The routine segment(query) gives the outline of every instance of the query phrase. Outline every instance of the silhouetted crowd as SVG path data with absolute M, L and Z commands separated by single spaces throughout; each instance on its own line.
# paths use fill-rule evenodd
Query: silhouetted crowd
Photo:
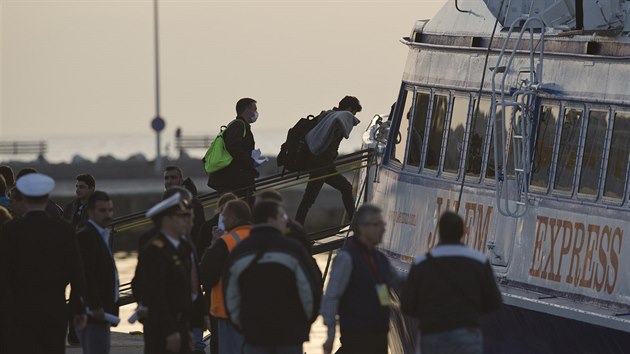
M 313 323 L 320 314 L 328 330 L 323 352 L 332 353 L 337 324 L 341 332 L 339 353 L 388 353 L 388 336 L 393 298 L 399 298 L 402 313 L 417 319 L 422 353 L 482 353 L 480 314 L 497 309 L 502 301 L 487 257 L 461 244 L 465 226 L 459 214 L 446 211 L 439 219 L 440 244 L 417 258 L 408 270 L 393 269 L 386 255 L 377 248 L 386 234 L 386 223 L 380 207 L 366 203 L 355 209 L 350 183 L 332 167 L 341 139 L 347 138 L 362 107 L 357 99 L 348 95 L 331 111 L 321 113 L 309 149 L 328 155 L 315 164 L 294 221 L 278 190 L 255 190 L 257 158 L 250 125 L 258 119 L 256 100 L 242 98 L 236 106 L 238 124 L 229 124 L 223 135 L 225 147 L 233 159 L 227 167 L 209 174 L 208 184 L 221 194 L 208 221 L 194 184 L 178 166 L 167 166 L 163 173 L 165 190 L 160 201 L 145 213 L 153 226 L 139 239 L 137 268 L 131 285 L 137 308 L 130 320 L 143 322 L 145 353 L 273 353 L 301 354 Z M 113 200 L 107 193 L 96 189 L 96 181 L 89 173 L 76 176 L 76 198 L 63 209 L 48 197 L 55 187 L 55 180 L 32 169 L 22 169 L 14 179 L 10 166 L 0 166 L 0 353 L 65 353 L 66 341 L 81 346 L 84 353 L 110 353 L 111 327 L 119 324 L 120 282 L 112 247 Z M 322 273 L 312 255 L 312 242 L 302 225 L 324 182 L 340 190 L 352 233 L 334 258 L 325 294 Z M 204 340 L 205 331 L 210 332 L 209 349 Z M 64 291 L 69 283 L 72 288 L 68 300 Z

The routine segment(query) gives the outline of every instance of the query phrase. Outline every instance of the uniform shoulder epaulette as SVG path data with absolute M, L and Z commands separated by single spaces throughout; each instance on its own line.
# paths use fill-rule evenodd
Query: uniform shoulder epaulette
M 160 249 L 164 247 L 164 241 L 160 239 L 154 239 L 152 243 L 152 244 L 158 248 L 160 248 Z

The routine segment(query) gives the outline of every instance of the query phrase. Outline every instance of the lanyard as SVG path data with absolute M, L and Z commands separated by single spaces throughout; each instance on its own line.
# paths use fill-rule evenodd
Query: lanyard
M 372 253 L 371 253 L 362 246 L 360 245 L 355 245 L 366 260 L 368 263 L 376 279 L 377 283 L 382 283 L 382 278 L 376 262 L 376 260 Z

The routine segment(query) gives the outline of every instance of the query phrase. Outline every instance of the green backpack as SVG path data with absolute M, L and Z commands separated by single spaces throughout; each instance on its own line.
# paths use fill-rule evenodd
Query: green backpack
M 204 167 L 207 173 L 212 173 L 229 166 L 233 159 L 233 158 L 227 150 L 224 143 L 223 134 L 226 129 L 233 123 L 239 120 L 235 119 L 226 126 L 221 126 L 219 133 L 209 147 L 203 159 L 204 163 Z M 246 128 L 244 125 L 243 138 L 246 136 Z M 241 123 L 245 124 L 241 120 Z

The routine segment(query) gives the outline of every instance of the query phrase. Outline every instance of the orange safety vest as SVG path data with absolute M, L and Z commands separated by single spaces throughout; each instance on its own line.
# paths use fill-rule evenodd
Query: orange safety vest
M 225 308 L 222 284 L 222 276 L 216 285 L 211 290 L 211 301 L 210 312 L 214 317 L 227 319 L 227 313 Z M 221 237 L 227 246 L 228 254 L 242 241 L 248 237 L 249 237 L 251 229 L 251 225 L 244 225 L 235 228 Z

